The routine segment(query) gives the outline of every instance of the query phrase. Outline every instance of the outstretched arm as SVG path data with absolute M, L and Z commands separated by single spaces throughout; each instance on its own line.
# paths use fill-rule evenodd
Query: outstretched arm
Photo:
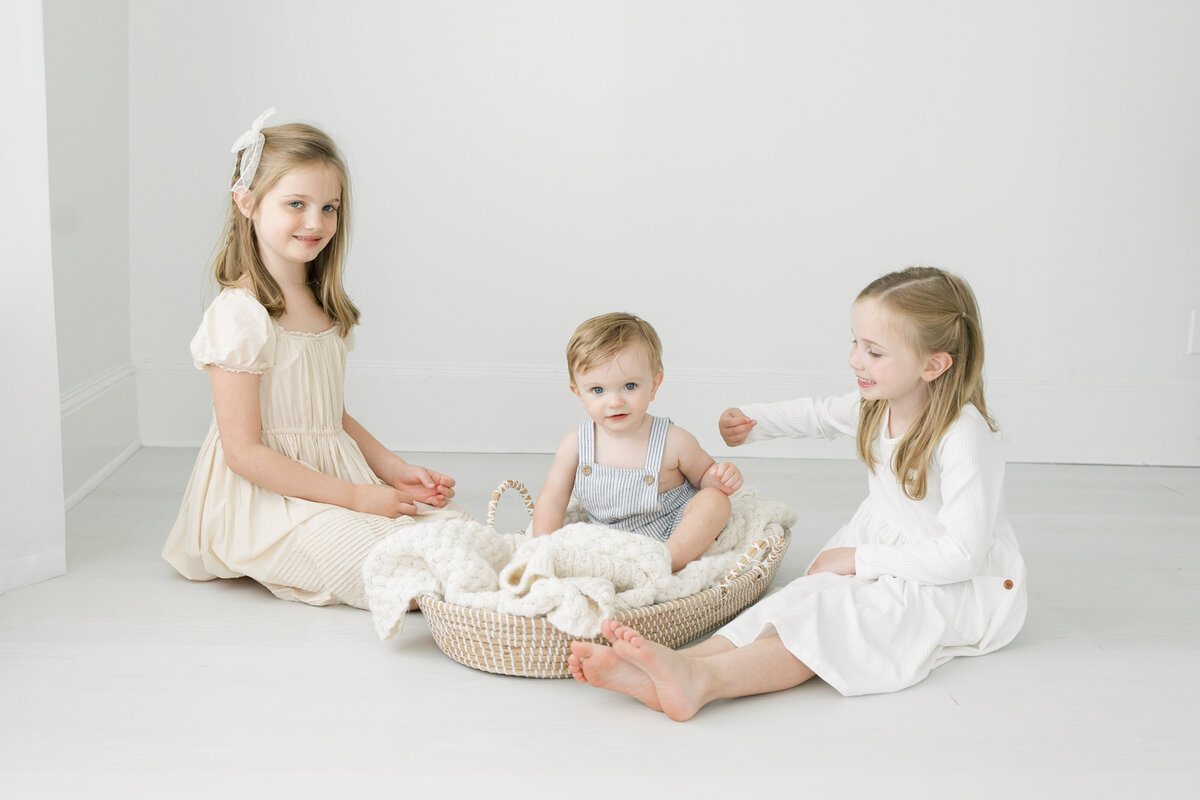
M 732 446 L 746 442 L 778 437 L 837 439 L 842 436 L 856 435 L 861 397 L 856 391 L 845 395 L 824 397 L 812 397 L 767 404 L 748 404 L 726 411 L 718 424 L 725 442 Z M 745 419 L 751 420 L 754 424 L 746 426 Z
M 343 427 L 356 442 L 374 473 L 382 480 L 393 487 L 410 495 L 416 500 L 433 506 L 442 507 L 454 494 L 455 481 L 450 477 L 407 462 L 385 447 L 356 420 L 344 410 L 343 415 Z
M 548 534 L 558 530 L 563 526 L 566 510 L 574 486 L 575 474 L 579 459 L 578 450 L 578 435 L 573 431 L 563 439 L 558 448 L 553 462 L 544 484 L 536 500 L 532 523 L 532 535 L 536 537 Z
M 390 486 L 354 484 L 313 470 L 263 444 L 259 392 L 261 376 L 256 373 L 227 371 L 216 366 L 208 366 L 213 393 L 214 409 L 223 452 L 231 470 L 252 483 L 277 494 L 337 505 L 363 512 L 392 517 L 417 513 L 411 496 Z

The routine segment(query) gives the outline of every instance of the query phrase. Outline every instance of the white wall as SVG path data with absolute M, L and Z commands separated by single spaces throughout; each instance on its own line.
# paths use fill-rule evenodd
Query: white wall
M 188 363 L 187 345 L 211 292 L 204 275 L 221 223 L 232 159 L 227 147 L 264 107 L 323 126 L 344 146 L 354 178 L 356 227 L 348 284 L 365 313 L 348 385 L 350 409 L 394 449 L 463 451 L 548 450 L 581 415 L 567 391 L 561 352 L 574 325 L 591 314 L 624 308 L 650 318 L 665 339 L 667 378 L 655 410 L 691 428 L 716 452 L 715 417 L 728 404 L 852 388 L 846 361 L 849 303 L 860 287 L 882 272 L 913 263 L 942 265 L 968 276 L 981 299 L 989 343 L 988 390 L 1012 460 L 1200 465 L 1200 357 L 1186 355 L 1189 310 L 1200 307 L 1200 222 L 1194 189 L 1200 164 L 1200 52 L 1193 46 L 1200 6 L 1183 2 L 775 2 L 355 2 L 165 3 L 129 0 L 129 75 L 131 320 L 142 438 L 148 444 L 197 443 L 210 420 L 206 382 Z M 754 454 L 846 455 L 846 448 L 779 442 Z
M 0 7 L 0 76 L 21 76 L 21 80 L 0 80 L 0 105 L 6 115 L 0 140 L 0 172 L 4 177 L 4 190 L 0 195 L 0 217 L 8 221 L 3 276 L 9 299 L 0 318 L 0 373 L 3 377 L 0 409 L 0 507 L 4 508 L 4 520 L 0 528 L 0 593 L 65 572 L 65 526 L 55 350 L 55 313 L 52 281 L 45 94 L 41 8 L 40 0 L 15 0 Z
M 63 474 L 68 507 L 76 503 L 139 447 L 135 376 L 131 360 L 129 262 L 129 144 L 128 5 L 126 0 L 44 0 L 46 90 L 55 304 L 58 318 L 58 366 L 62 390 Z

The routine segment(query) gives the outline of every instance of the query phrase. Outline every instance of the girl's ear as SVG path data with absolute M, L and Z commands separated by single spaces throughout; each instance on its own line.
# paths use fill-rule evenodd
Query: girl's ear
M 234 200 L 235 204 L 241 213 L 248 219 L 252 219 L 253 205 L 248 191 L 234 192 Z
M 947 352 L 939 352 L 931 355 L 927 358 L 923 369 L 921 375 L 922 380 L 928 383 L 934 381 L 951 367 L 953 363 L 953 358 Z
M 658 372 L 654 379 L 651 390 L 651 401 L 655 398 L 657 390 L 661 385 L 664 376 L 664 372 Z

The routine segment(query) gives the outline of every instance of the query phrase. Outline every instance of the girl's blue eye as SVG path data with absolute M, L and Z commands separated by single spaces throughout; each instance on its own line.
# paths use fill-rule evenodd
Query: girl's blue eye
M 624 389 L 627 391 L 632 391 L 636 390 L 638 385 L 634 382 L 630 382 L 624 385 Z
M 301 201 L 296 200 L 288 202 L 288 206 L 294 208 L 300 208 L 304 205 Z
M 335 213 L 338 211 L 338 207 L 333 205 L 327 205 L 322 209 L 327 213 Z
M 873 358 L 880 358 L 882 354 L 868 350 L 868 355 L 872 357 Z
M 595 395 L 603 394 L 603 388 L 598 386 L 590 388 L 590 392 Z

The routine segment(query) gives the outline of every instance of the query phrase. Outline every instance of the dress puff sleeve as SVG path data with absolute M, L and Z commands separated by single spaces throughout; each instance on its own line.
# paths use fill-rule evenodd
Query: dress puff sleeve
M 273 366 L 275 358 L 275 328 L 265 308 L 247 291 L 240 289 L 224 289 L 214 300 L 204 314 L 201 324 L 190 345 L 192 357 L 197 368 L 204 369 L 210 364 L 229 371 L 262 374 Z

